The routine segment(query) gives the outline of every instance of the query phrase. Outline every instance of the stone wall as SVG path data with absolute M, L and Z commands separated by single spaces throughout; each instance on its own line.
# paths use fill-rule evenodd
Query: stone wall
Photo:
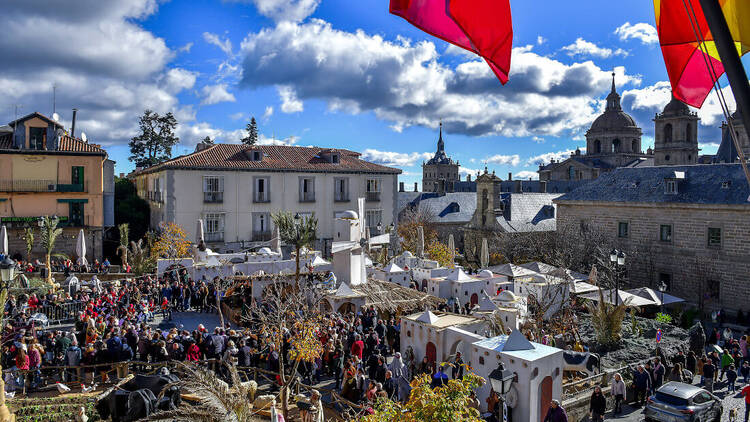
M 738 205 L 707 205 L 656 203 L 621 203 L 578 201 L 558 201 L 557 206 L 557 220 L 558 228 L 565 226 L 589 228 L 602 231 L 612 237 L 617 245 L 627 253 L 626 287 L 648 286 L 655 287 L 661 274 L 670 275 L 672 280 L 668 292 L 692 302 L 702 304 L 707 308 L 721 308 L 748 311 L 747 299 L 750 294 L 750 207 Z M 708 227 L 721 228 L 721 245 L 717 247 L 708 247 Z M 660 225 L 672 225 L 672 242 L 660 242 Z M 620 222 L 628 223 L 628 237 L 618 237 L 618 226 Z
M 96 259 L 102 260 L 103 233 L 101 228 L 88 227 L 83 230 L 86 236 L 87 256 L 87 260 L 91 263 Z M 74 260 L 75 257 L 76 244 L 80 228 L 65 228 L 62 234 L 56 239 L 54 253 L 64 254 Z M 25 260 L 26 258 L 26 243 L 23 238 L 24 233 L 24 229 L 8 228 L 8 234 L 9 248 L 12 256 L 19 255 Z M 40 243 L 40 233 L 38 227 L 35 227 L 34 234 L 34 247 L 32 251 L 32 260 L 37 259 L 44 263 L 44 252 Z M 111 262 L 113 257 L 109 257 Z

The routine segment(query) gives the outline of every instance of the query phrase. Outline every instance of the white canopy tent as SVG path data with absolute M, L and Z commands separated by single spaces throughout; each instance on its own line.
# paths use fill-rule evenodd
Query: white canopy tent
M 615 293 L 616 289 L 610 289 L 602 292 L 605 303 L 615 304 L 615 298 L 618 297 L 617 304 L 625 304 L 629 306 L 648 306 L 657 304 L 656 302 L 630 293 L 624 290 L 617 290 L 617 296 Z M 600 294 L 598 291 L 595 291 L 580 295 L 578 297 L 587 299 L 598 302 L 600 298 Z
M 634 295 L 650 300 L 654 301 L 656 305 L 667 305 L 675 303 L 679 303 L 684 302 L 684 299 L 665 293 L 659 292 L 647 287 L 641 287 L 628 290 L 627 292 Z M 661 302 L 663 297 L 663 303 Z
M 3 225 L 0 229 L 0 254 L 5 255 L 9 255 L 8 238 L 7 233 L 7 229 L 5 225 Z
M 86 257 L 87 252 L 85 236 L 83 229 L 81 229 L 78 235 L 76 245 L 76 249 L 75 251 L 78 258 L 78 264 L 81 265 L 87 266 L 88 264 Z
M 591 292 L 596 292 L 598 289 L 598 287 L 589 283 L 582 281 L 573 281 L 575 282 L 570 282 L 569 287 L 571 293 L 579 295 Z

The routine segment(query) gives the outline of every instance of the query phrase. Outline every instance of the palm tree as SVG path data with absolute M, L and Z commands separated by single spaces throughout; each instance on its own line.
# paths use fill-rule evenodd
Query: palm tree
M 191 363 L 176 362 L 176 371 L 180 381 L 166 386 L 165 389 L 176 385 L 186 392 L 197 398 L 199 403 L 195 405 L 185 401 L 176 409 L 158 412 L 147 418 L 151 421 L 198 422 L 253 422 L 261 420 L 253 410 L 252 403 L 257 384 L 250 382 L 241 382 L 238 371 L 234 365 L 225 364 L 230 376 L 231 386 L 220 379 L 215 372 Z
M 123 268 L 126 267 L 128 262 L 128 255 L 129 233 L 129 224 L 123 223 L 118 226 L 120 237 L 120 243 L 117 249 L 117 253 L 120 255 Z
M 58 237 L 63 231 L 63 229 L 58 227 L 59 221 L 58 217 L 54 216 L 55 217 L 43 216 L 40 221 L 40 241 L 45 254 L 45 263 L 47 275 L 45 280 L 48 284 L 52 284 L 51 263 L 51 257 L 54 251 L 55 243 Z M 59 254 L 55 254 L 55 256 L 64 257 L 64 255 Z
M 130 247 L 128 253 L 130 260 L 132 271 L 137 277 L 153 271 L 154 264 L 154 260 L 150 255 L 148 248 L 144 244 L 143 239 L 136 241 L 130 241 Z
M 311 247 L 316 239 L 317 220 L 314 216 L 306 217 L 300 217 L 299 214 L 294 215 L 289 212 L 281 211 L 272 215 L 273 223 L 278 227 L 281 239 L 285 243 L 294 246 L 296 253 L 296 266 L 295 281 L 299 283 L 300 267 L 300 253 L 302 248 Z
M 23 238 L 26 244 L 27 261 L 31 262 L 31 255 L 33 247 L 34 241 L 34 229 L 30 227 L 25 229 L 24 228 L 24 233 Z
M 595 303 L 587 302 L 586 306 L 591 316 L 592 325 L 596 334 L 597 342 L 606 349 L 616 346 L 621 341 L 621 332 L 623 320 L 626 316 L 629 303 L 629 299 L 616 305 L 606 302 L 601 287 L 599 287 L 599 301 Z

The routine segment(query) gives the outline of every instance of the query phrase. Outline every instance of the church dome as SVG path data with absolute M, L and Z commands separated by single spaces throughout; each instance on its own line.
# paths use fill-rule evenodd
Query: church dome
M 590 129 L 591 131 L 620 129 L 627 128 L 627 129 L 638 128 L 633 118 L 623 111 L 605 111 L 605 113 L 601 115 L 595 120 Z
M 669 116 L 690 115 L 690 109 L 686 104 L 672 96 L 671 100 L 665 107 L 662 112 L 662 116 Z

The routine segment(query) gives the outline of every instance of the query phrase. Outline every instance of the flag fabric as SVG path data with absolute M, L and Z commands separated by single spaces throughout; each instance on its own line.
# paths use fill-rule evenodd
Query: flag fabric
M 420 29 L 447 42 L 475 53 L 484 59 L 503 85 L 507 82 L 510 65 L 513 32 L 509 0 L 390 0 L 390 13 L 401 17 Z
M 715 80 L 711 75 L 706 62 L 713 67 L 718 78 L 725 72 L 700 4 L 700 0 L 654 0 L 656 24 L 663 56 L 674 96 L 685 103 L 695 107 L 701 107 L 712 88 Z M 720 4 L 739 54 L 743 55 L 750 50 L 750 0 L 718 0 Z M 704 46 L 700 46 L 695 32 L 706 41 Z

